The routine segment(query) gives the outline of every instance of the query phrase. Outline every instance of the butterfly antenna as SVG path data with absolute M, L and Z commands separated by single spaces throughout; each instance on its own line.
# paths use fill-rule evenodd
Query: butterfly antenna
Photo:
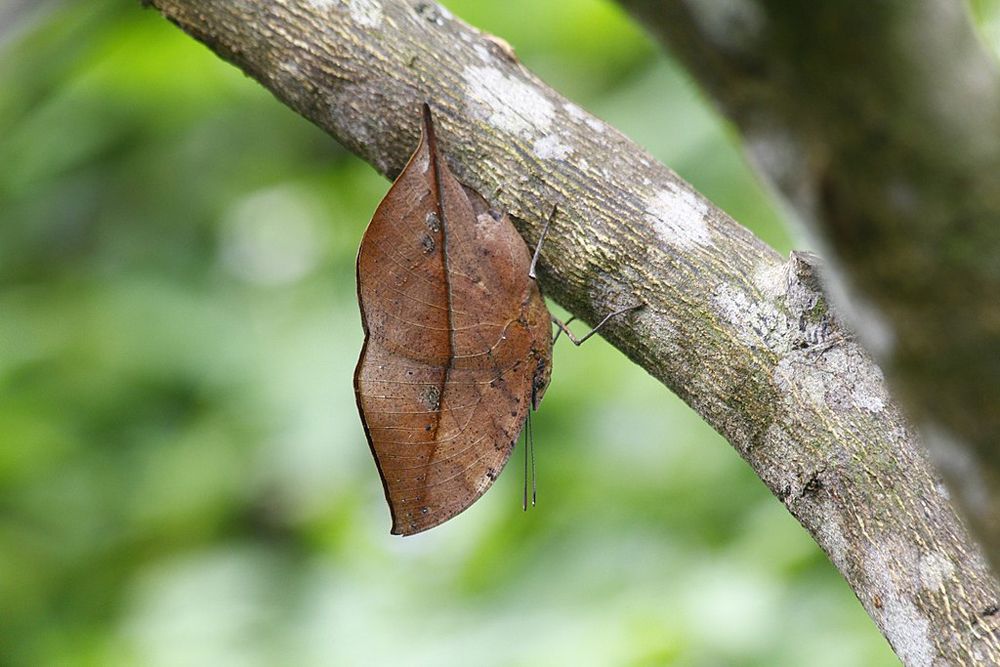
M 525 429 L 524 434 L 524 470 L 523 485 L 522 510 L 526 512 L 528 507 L 528 487 L 529 465 L 528 442 L 528 429 Z M 530 421 L 530 410 L 527 417 Z
M 535 459 L 535 444 L 533 435 L 533 431 L 531 419 L 531 411 L 529 408 L 527 421 L 528 435 L 528 440 L 529 444 L 527 449 L 530 451 L 531 474 L 532 492 L 531 505 L 535 507 L 537 500 L 537 479 Z

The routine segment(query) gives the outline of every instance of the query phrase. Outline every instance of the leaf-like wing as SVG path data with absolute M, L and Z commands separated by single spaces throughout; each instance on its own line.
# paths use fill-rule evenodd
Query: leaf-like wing
M 355 392 L 365 430 L 383 482 L 392 517 L 394 534 L 414 534 L 439 524 L 467 508 L 489 488 L 507 462 L 532 403 L 536 405 L 548 381 L 551 357 L 550 318 L 538 288 L 528 275 L 530 253 L 507 216 L 482 211 L 449 170 L 437 147 L 429 109 L 425 107 L 423 136 L 415 152 L 378 207 L 364 235 L 357 261 L 358 294 L 366 338 L 355 374 Z

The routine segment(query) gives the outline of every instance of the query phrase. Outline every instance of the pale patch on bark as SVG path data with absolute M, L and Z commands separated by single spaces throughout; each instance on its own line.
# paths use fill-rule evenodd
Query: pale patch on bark
M 542 159 L 563 159 L 573 153 L 573 148 L 563 143 L 557 135 L 552 134 L 544 137 L 536 141 L 533 146 L 533 151 L 535 155 Z
M 498 129 L 519 135 L 526 138 L 549 129 L 553 120 L 554 108 L 551 102 L 534 87 L 493 67 L 479 66 L 467 66 L 462 73 L 467 85 L 469 112 L 484 119 Z
M 766 264 L 757 268 L 754 275 L 754 284 L 760 291 L 762 295 L 770 299 L 774 299 L 784 293 L 787 288 L 786 265 L 782 264 Z
M 862 408 L 874 413 L 880 413 L 885 409 L 886 398 L 880 386 L 866 382 L 859 382 L 853 386 L 852 397 L 854 403 L 857 407 Z
M 811 363 L 800 355 L 790 355 L 782 358 L 775 367 L 773 375 L 777 387 L 783 393 L 788 404 L 793 407 L 796 403 L 795 396 L 804 397 L 812 408 L 822 408 L 827 406 L 826 396 L 829 377 L 827 373 L 821 372 Z
M 751 347 L 766 347 L 770 349 L 777 349 L 781 341 L 786 339 L 789 328 L 788 319 L 773 303 L 753 298 L 743 290 L 728 283 L 723 283 L 718 286 L 713 295 L 713 301 L 723 319 L 731 325 L 742 342 Z
M 593 131 L 599 134 L 604 133 L 605 129 L 604 123 L 590 115 L 574 103 L 564 103 L 563 107 L 573 121 L 583 123 Z
M 484 63 L 488 63 L 492 60 L 492 56 L 487 48 L 481 44 L 474 44 L 472 48 L 476 54 Z
M 954 563 L 946 555 L 939 553 L 930 553 L 921 557 L 919 565 L 919 570 L 921 585 L 926 589 L 934 591 L 941 589 L 945 581 L 951 578 L 955 571 Z
M 586 118 L 586 114 L 578 105 L 571 103 L 564 103 L 563 107 L 565 110 L 573 120 L 578 122 L 582 121 Z
M 367 27 L 377 27 L 382 24 L 383 15 L 383 11 L 380 3 L 375 0 L 341 0 L 340 4 L 346 5 L 349 14 L 354 22 Z M 309 0 L 313 5 L 320 8 L 328 8 L 337 3 L 330 0 Z
M 914 546 L 902 544 L 897 545 L 888 544 L 869 550 L 863 565 L 875 592 L 879 597 L 881 608 L 873 613 L 880 617 L 882 629 L 893 648 L 903 663 L 910 667 L 933 667 L 935 650 L 929 636 L 931 623 L 920 611 L 905 590 L 901 589 L 894 580 L 892 574 L 901 570 L 891 557 L 904 558 L 914 554 Z
M 708 204 L 692 191 L 670 185 L 668 188 L 660 190 L 646 203 L 646 219 L 655 229 L 661 240 L 672 246 L 688 249 L 698 246 L 713 246 L 710 232 L 705 221 L 708 210 Z

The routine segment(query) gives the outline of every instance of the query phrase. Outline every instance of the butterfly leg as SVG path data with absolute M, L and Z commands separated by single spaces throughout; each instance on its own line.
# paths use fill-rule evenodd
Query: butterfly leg
M 553 345 L 555 344 L 559 337 L 564 331 L 568 331 L 568 325 L 577 318 L 575 315 L 570 317 L 564 322 L 560 321 L 555 317 L 550 315 L 551 320 L 552 319 L 553 323 L 557 325 L 557 330 L 555 335 L 552 340 Z
M 559 328 L 553 340 L 553 344 L 564 331 L 574 345 L 579 346 L 595 334 L 610 320 L 615 317 L 637 309 L 642 307 L 646 304 L 639 303 L 618 310 L 610 313 L 603 318 L 593 329 L 581 338 L 577 338 L 568 327 L 568 324 L 574 320 L 576 316 L 569 318 L 565 323 L 555 316 L 551 316 L 552 322 Z
M 595 334 L 612 318 L 639 308 L 646 304 L 640 303 L 613 312 L 604 317 L 602 321 L 583 337 L 578 339 L 567 326 L 576 318 L 571 316 L 565 323 L 553 316 L 551 321 L 559 328 L 553 339 L 553 345 L 561 333 L 565 332 L 572 342 L 578 346 Z M 536 279 L 536 269 L 541 253 L 542 247 L 548 232 L 549 227 L 558 210 L 558 204 L 554 204 L 550 214 L 544 223 L 529 268 L 529 275 L 530 279 Z

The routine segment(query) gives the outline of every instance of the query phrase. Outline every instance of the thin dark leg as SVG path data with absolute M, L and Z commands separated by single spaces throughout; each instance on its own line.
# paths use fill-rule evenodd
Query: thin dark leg
M 555 317 L 550 318 L 559 329 L 552 340 L 553 344 L 557 341 L 560 334 L 564 331 L 572 342 L 578 346 L 595 334 L 612 318 L 643 306 L 644 304 L 640 303 L 608 314 L 605 318 L 587 334 L 583 338 L 577 339 L 567 325 L 576 318 L 571 316 L 565 323 Z M 531 279 L 536 279 L 536 268 L 549 227 L 558 210 L 558 204 L 554 204 L 550 214 L 544 223 L 529 268 L 528 274 Z M 526 510 L 527 504 L 527 496 L 528 440 L 526 439 L 525 481 L 524 500 L 523 504 Z M 530 435 L 530 413 L 529 415 L 528 427 Z M 534 491 L 532 500 L 534 505 Z
M 567 326 L 574 318 L 571 317 L 566 323 L 553 316 L 551 318 L 553 322 L 559 329 L 553 342 L 558 338 L 559 332 L 565 332 L 571 342 L 577 346 L 581 345 L 592 336 L 596 333 L 612 318 L 642 307 L 645 304 L 639 303 L 613 312 L 607 315 L 589 332 L 583 337 L 578 339 Z
M 576 319 L 576 316 L 572 316 L 564 322 L 560 322 L 557 318 L 552 317 L 553 322 L 557 324 L 557 330 L 555 335 L 552 340 L 552 344 L 554 345 L 563 331 L 568 330 L 567 328 L 570 323 Z
M 544 223 L 539 239 L 530 264 L 528 274 L 531 279 L 536 279 L 536 266 L 540 256 L 541 250 L 551 222 L 555 216 L 557 211 L 557 204 L 555 204 L 549 216 Z

